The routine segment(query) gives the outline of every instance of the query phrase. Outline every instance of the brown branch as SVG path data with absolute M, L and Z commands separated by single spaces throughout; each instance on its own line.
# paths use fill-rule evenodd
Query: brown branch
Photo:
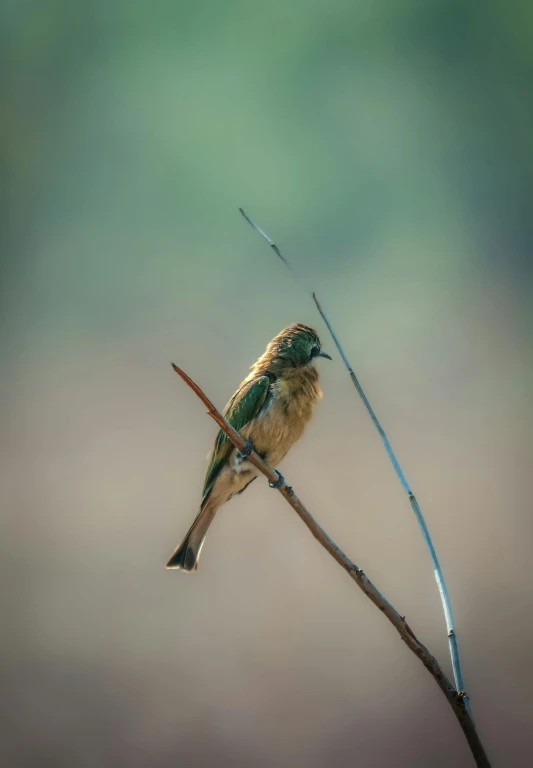
M 283 484 L 278 490 L 297 513 L 313 535 L 367 596 L 386 617 L 412 652 L 418 657 L 431 674 L 446 697 L 464 733 L 478 768 L 490 768 L 490 764 L 464 700 L 464 692 L 457 691 L 433 655 L 418 639 L 406 621 L 385 598 L 359 567 L 349 559 L 314 519 L 290 486 Z M 242 451 L 246 451 L 246 442 L 221 414 L 196 383 L 182 370 L 173 363 L 172 368 L 187 384 L 207 407 L 209 414 L 226 434 L 235 447 Z M 253 449 L 247 459 L 271 482 L 278 482 L 278 474 L 264 462 Z

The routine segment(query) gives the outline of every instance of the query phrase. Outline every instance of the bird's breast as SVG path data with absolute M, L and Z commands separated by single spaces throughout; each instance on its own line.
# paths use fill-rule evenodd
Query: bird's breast
M 323 396 L 318 381 L 318 375 L 314 366 L 309 366 L 293 375 L 279 378 L 272 384 L 267 403 L 258 416 L 241 431 L 244 437 L 251 439 L 257 451 L 264 455 L 269 464 L 275 467 L 283 458 L 295 442 L 299 439 L 312 416 L 314 405 Z

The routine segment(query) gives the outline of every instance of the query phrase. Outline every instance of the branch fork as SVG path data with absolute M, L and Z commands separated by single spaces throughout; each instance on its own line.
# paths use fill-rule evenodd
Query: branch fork
M 280 475 L 265 463 L 252 447 L 247 459 L 266 477 L 272 487 L 276 487 L 318 541 L 386 617 L 409 648 L 425 666 L 447 699 L 462 729 L 478 768 L 491 768 L 489 761 L 478 735 L 467 702 L 465 691 L 456 689 L 435 658 L 430 652 L 418 639 L 406 621 L 405 616 L 401 616 L 360 568 L 344 553 L 315 520 L 298 497 L 291 486 L 283 484 L 279 486 Z M 248 449 L 247 441 L 238 433 L 220 413 L 198 385 L 180 368 L 172 362 L 173 369 L 195 393 L 207 408 L 209 416 L 214 419 L 236 448 L 241 452 Z

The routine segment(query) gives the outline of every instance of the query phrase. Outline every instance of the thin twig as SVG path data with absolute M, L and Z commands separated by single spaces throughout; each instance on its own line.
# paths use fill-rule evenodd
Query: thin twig
M 290 486 L 283 484 L 278 490 L 296 512 L 317 540 L 387 618 L 413 653 L 417 656 L 431 674 L 446 697 L 464 733 L 478 768 L 490 768 L 490 763 L 477 733 L 475 725 L 466 705 L 464 695 L 457 691 L 430 651 L 419 641 L 406 621 L 384 597 L 361 569 L 349 559 L 314 519 Z M 181 369 L 177 365 L 171 364 L 174 370 L 196 394 L 208 409 L 208 413 L 218 424 L 236 448 L 242 451 L 246 450 L 248 444 L 220 413 L 198 385 Z M 247 459 L 271 482 L 277 482 L 279 478 L 278 474 L 264 462 L 253 449 Z
M 268 236 L 264 231 L 253 222 L 243 209 L 239 208 L 240 212 L 246 220 L 268 243 L 272 249 L 289 269 L 296 280 L 306 291 L 310 293 L 318 311 L 325 323 L 336 346 L 353 383 L 365 406 L 375 427 L 380 435 L 389 458 L 404 490 L 408 497 L 431 557 L 435 578 L 438 588 L 445 618 L 450 653 L 456 689 L 463 693 L 465 704 L 471 715 L 469 699 L 466 693 L 461 669 L 455 628 L 450 600 L 444 576 L 425 520 L 418 502 L 397 459 L 387 436 L 360 384 L 330 322 L 315 293 L 308 290 L 297 277 L 289 262 L 282 254 L 279 248 Z

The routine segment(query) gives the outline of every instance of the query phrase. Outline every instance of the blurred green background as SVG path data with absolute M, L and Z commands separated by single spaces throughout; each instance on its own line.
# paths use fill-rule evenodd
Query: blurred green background
M 282 499 L 259 481 L 218 515 L 205 546 L 199 571 L 192 578 L 163 568 L 194 516 L 214 427 L 204 409 L 168 366 L 173 359 L 222 407 L 270 338 L 293 320 L 316 326 L 335 361 L 321 364 L 324 398 L 305 437 L 284 462 L 282 471 L 327 530 L 372 578 L 449 670 L 445 628 L 428 556 L 409 506 L 374 430 L 308 297 L 236 211 L 242 205 L 280 245 L 306 284 L 317 290 L 384 425 L 426 514 L 450 586 L 466 682 L 481 735 L 495 766 L 531 766 L 532 537 L 531 460 L 533 173 L 533 5 L 525 2 L 292 0 L 166 2 L 5 0 L 1 9 L 2 153 L 2 509 L 1 758 L 5 766 L 55 768 L 210 766 L 388 766 L 418 768 L 472 765 L 460 728 L 435 683 L 378 612 L 319 547 Z

